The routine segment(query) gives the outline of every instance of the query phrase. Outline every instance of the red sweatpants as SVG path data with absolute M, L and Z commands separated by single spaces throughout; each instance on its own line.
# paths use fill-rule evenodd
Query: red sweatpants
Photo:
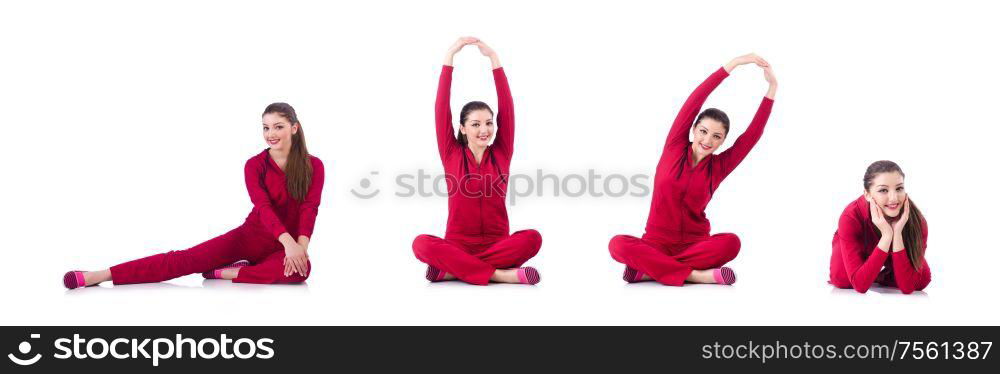
M 482 241 L 454 238 L 443 239 L 430 235 L 420 235 L 415 238 L 412 247 L 417 258 L 422 262 L 453 275 L 459 279 L 468 283 L 485 286 L 496 269 L 501 269 L 518 267 L 537 254 L 542 242 L 541 235 L 535 230 L 523 230 L 504 237 Z
M 113 284 L 127 284 L 159 282 L 191 274 L 205 272 L 241 260 L 248 260 L 251 265 L 241 268 L 233 282 L 270 284 L 279 283 L 301 283 L 307 278 L 296 273 L 288 277 L 284 276 L 284 248 L 278 241 L 262 230 L 243 225 L 222 235 L 185 250 L 171 251 L 124 263 L 111 267 Z M 309 263 L 310 274 L 312 269 Z
M 721 233 L 707 237 L 676 242 L 668 242 L 624 235 L 619 235 L 612 238 L 609 244 L 610 253 L 615 260 L 644 273 L 662 284 L 676 286 L 682 286 L 692 270 L 702 270 L 720 267 L 735 258 L 740 248 L 740 240 L 735 234 Z

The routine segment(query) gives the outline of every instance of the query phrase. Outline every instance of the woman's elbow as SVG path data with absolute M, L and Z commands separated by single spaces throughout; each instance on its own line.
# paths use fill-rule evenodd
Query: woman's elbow
M 929 274 L 919 280 L 915 287 L 916 292 L 917 291 L 923 291 L 929 284 L 931 280 L 930 276 Z
M 864 294 L 871 288 L 872 282 L 861 282 L 855 279 L 851 278 L 848 281 L 850 287 L 843 287 L 846 288 L 853 288 L 856 292 Z

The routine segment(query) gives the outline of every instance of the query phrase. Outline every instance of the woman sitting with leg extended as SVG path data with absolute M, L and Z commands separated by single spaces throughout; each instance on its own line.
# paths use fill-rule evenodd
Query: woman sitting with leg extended
M 124 263 L 99 271 L 70 271 L 64 275 L 64 285 L 70 289 L 112 281 L 115 285 L 159 282 L 194 273 L 203 273 L 205 278 L 229 280 L 246 283 L 303 283 L 312 269 L 306 252 L 312 236 L 324 181 L 324 167 L 321 161 L 307 152 L 303 129 L 292 106 L 284 103 L 274 103 L 267 107 L 262 116 L 264 139 L 269 147 L 246 162 L 244 170 L 246 185 L 254 207 L 242 225 L 222 235 L 186 250 L 167 252 Z

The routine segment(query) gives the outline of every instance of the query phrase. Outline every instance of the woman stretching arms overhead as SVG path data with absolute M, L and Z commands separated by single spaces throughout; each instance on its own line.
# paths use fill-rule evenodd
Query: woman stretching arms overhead
M 645 232 L 642 238 L 625 235 L 619 235 L 612 238 L 609 244 L 611 255 L 615 260 L 627 265 L 623 277 L 628 283 L 654 280 L 666 285 L 681 286 L 684 282 L 730 284 L 735 283 L 735 274 L 729 267 L 721 267 L 736 257 L 741 243 L 735 234 L 725 233 L 710 235 L 710 224 L 705 215 L 705 210 L 713 194 L 725 178 L 742 162 L 761 136 L 771 111 L 777 84 L 770 66 L 764 59 L 749 53 L 734 59 L 716 71 L 698 86 L 683 105 L 669 131 L 663 151 L 656 170 L 651 207 Z M 728 150 L 717 155 L 713 153 L 724 143 L 729 131 L 729 117 L 720 110 L 712 108 L 699 112 L 707 97 L 736 67 L 753 63 L 762 68 L 769 88 L 749 126 Z
M 439 154 L 444 167 L 449 194 L 447 227 L 444 239 L 429 235 L 418 235 L 411 246 L 417 259 L 427 264 L 426 278 L 433 282 L 458 279 L 471 284 L 485 285 L 490 282 L 535 284 L 540 281 L 539 273 L 533 267 L 519 267 L 538 253 L 541 245 L 541 236 L 536 230 L 523 230 L 510 234 L 505 202 L 511 160 L 513 153 L 515 126 L 513 102 L 505 73 L 495 52 L 483 42 L 475 38 L 468 37 L 457 40 L 448 51 L 440 77 L 435 108 L 436 131 Z M 491 60 L 498 99 L 498 111 L 494 122 L 494 112 L 487 104 L 477 101 L 466 103 L 460 113 L 458 134 L 454 133 L 450 103 L 453 56 L 467 45 L 477 46 L 482 54 Z

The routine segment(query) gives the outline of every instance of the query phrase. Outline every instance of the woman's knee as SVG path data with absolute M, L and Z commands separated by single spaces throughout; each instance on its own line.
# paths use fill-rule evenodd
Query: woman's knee
M 417 236 L 412 243 L 412 249 L 415 255 L 419 258 L 430 254 L 435 248 L 434 242 L 441 239 L 431 235 L 422 234 Z
M 927 277 L 921 279 L 915 287 L 916 292 L 917 291 L 921 291 L 925 289 L 929 284 L 931 280 L 931 279 L 930 275 L 925 276 Z
M 542 244 L 542 238 L 539 232 L 533 229 L 528 229 L 519 231 L 514 234 L 520 237 L 525 243 L 525 247 L 528 252 L 535 254 L 539 251 Z
M 636 238 L 628 235 L 616 235 L 609 241 L 608 248 L 613 258 L 620 259 L 629 256 L 633 247 L 633 244 Z
M 295 272 L 289 275 L 284 275 L 284 268 L 279 269 L 280 273 L 278 275 L 277 281 L 274 283 L 285 284 L 289 284 L 302 283 L 306 281 L 311 274 L 313 270 L 311 264 L 309 262 L 307 273 L 304 275 Z
M 309 272 L 305 275 L 301 275 L 295 272 L 294 274 L 287 276 L 282 275 L 282 276 L 277 283 L 284 284 L 291 284 L 302 283 L 306 281 L 309 276 Z
M 723 257 L 729 261 L 736 258 L 741 248 L 741 242 L 738 236 L 732 233 L 723 233 L 715 235 L 715 239 L 718 243 Z

